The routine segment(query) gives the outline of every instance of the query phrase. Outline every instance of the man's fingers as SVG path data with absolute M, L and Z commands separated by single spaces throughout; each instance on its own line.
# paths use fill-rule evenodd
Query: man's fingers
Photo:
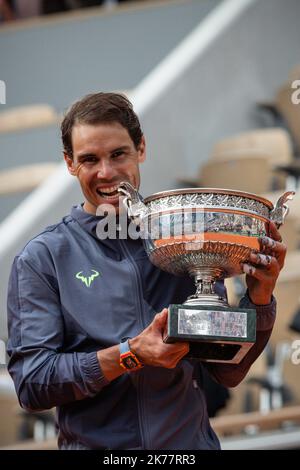
M 185 342 L 181 343 L 182 342 L 178 342 L 176 343 L 172 343 L 172 346 L 174 346 L 174 350 L 172 355 L 172 359 L 170 363 L 171 365 L 172 363 L 172 367 L 176 367 L 177 363 L 189 352 L 189 343 Z
M 159 347 L 159 349 L 153 349 L 151 354 L 147 358 L 145 362 L 149 365 L 153 366 L 169 368 L 174 368 L 177 364 L 189 351 L 189 343 L 185 342 L 176 342 L 174 343 L 164 344 L 163 347 Z
M 271 238 L 275 240 L 275 241 L 282 242 L 282 238 L 281 235 L 274 222 L 271 221 L 269 225 L 269 229 L 270 231 L 269 233 Z
M 280 242 L 273 239 L 269 237 L 262 237 L 260 240 L 262 248 L 265 249 L 273 251 L 282 251 L 284 247 L 285 248 L 283 244 Z
M 277 262 L 276 258 L 275 258 L 270 255 L 259 253 L 251 253 L 250 256 L 250 261 L 251 261 L 256 264 L 259 265 L 265 266 L 269 268 L 272 268 L 272 264 L 276 263 Z
M 280 263 L 277 258 L 268 254 L 258 253 L 251 253 L 249 258 L 249 262 L 242 264 L 242 269 L 244 273 L 251 275 L 261 280 L 260 274 L 258 274 L 258 278 L 255 274 L 256 270 L 260 270 L 262 274 L 266 275 L 267 272 L 276 272 L 280 270 Z
M 272 256 L 260 253 L 254 254 L 256 253 L 251 253 L 250 258 L 248 263 L 242 263 L 242 270 L 244 273 L 254 277 L 260 280 L 262 280 L 267 277 L 275 275 L 277 277 L 279 272 L 281 268 L 281 265 L 277 258 Z
M 168 309 L 166 308 L 164 308 L 160 313 L 156 314 L 153 320 L 152 325 L 157 329 L 161 331 L 163 331 L 166 327 L 168 315 Z
M 281 268 L 283 267 L 286 254 L 286 249 L 287 251 L 286 245 L 278 241 L 276 241 L 271 238 L 267 237 L 263 237 L 260 241 L 261 241 L 261 245 L 263 253 L 266 255 L 271 255 L 271 256 L 276 258 Z
M 242 269 L 244 273 L 253 277 L 259 280 L 264 280 L 266 276 L 265 268 L 259 268 L 258 266 L 254 266 L 250 264 L 246 263 L 245 262 L 242 266 Z
M 157 313 L 154 318 L 154 321 L 164 322 L 167 318 L 168 314 L 168 309 L 166 308 L 164 308 L 161 312 Z

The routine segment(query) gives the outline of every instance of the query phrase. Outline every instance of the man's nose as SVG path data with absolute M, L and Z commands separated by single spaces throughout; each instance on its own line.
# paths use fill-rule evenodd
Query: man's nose
M 97 172 L 97 177 L 103 179 L 110 179 L 113 175 L 114 177 L 114 169 L 110 162 L 105 161 L 101 161 L 101 162 L 98 167 Z

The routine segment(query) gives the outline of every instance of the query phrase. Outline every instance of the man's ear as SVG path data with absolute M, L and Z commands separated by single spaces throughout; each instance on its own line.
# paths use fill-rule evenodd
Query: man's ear
M 67 168 L 69 172 L 72 176 L 77 176 L 77 171 L 74 165 L 74 162 L 72 158 L 65 152 L 63 152 L 65 163 L 66 161 Z
M 145 161 L 146 157 L 146 143 L 144 135 L 143 135 L 141 139 L 141 141 L 138 148 L 138 159 L 139 163 L 141 163 Z

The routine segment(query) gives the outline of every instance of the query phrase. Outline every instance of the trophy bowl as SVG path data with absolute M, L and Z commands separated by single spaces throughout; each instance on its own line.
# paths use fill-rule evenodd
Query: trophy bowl
M 215 291 L 215 284 L 218 280 L 242 274 L 241 264 L 247 262 L 252 251 L 260 251 L 260 237 L 269 236 L 269 224 L 272 219 L 279 228 L 288 212 L 287 200 L 292 199 L 294 192 L 288 191 L 281 196 L 274 207 L 271 201 L 254 194 L 226 189 L 204 188 L 191 188 L 165 191 L 154 194 L 143 200 L 137 191 L 128 182 L 120 183 L 119 190 L 125 197 L 124 201 L 129 217 L 140 227 L 140 231 L 148 257 L 153 264 L 161 269 L 176 275 L 188 273 L 195 279 L 196 292 L 181 305 L 173 305 L 169 307 L 167 342 L 178 341 L 188 341 L 198 344 L 189 345 L 193 355 L 207 361 L 228 362 L 238 363 L 255 342 L 256 326 L 256 310 L 232 308 L 228 304 L 227 299 L 220 297 Z

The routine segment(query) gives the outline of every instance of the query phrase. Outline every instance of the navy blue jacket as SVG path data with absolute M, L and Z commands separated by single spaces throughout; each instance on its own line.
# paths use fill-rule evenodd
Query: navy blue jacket
M 137 372 L 125 374 L 110 382 L 103 375 L 97 359 L 96 351 L 118 344 L 123 338 L 136 336 L 151 322 L 155 314 L 172 303 L 182 303 L 195 289 L 190 277 L 176 277 L 160 270 L 150 263 L 140 240 L 99 240 L 96 235 L 97 217 L 88 214 L 78 205 L 58 224 L 47 229 L 28 243 L 14 261 L 9 283 L 8 306 L 8 324 L 9 330 L 8 353 L 10 357 L 8 368 L 14 382 L 21 406 L 28 410 L 42 410 L 56 406 L 60 448 L 115 449 L 215 449 L 219 447 L 218 439 L 209 424 L 203 392 L 195 380 L 194 366 L 188 359 L 181 360 L 174 370 L 147 366 Z M 227 386 L 235 386 L 241 381 L 268 341 L 275 319 L 275 300 L 269 306 L 257 307 L 257 342 L 239 365 L 217 364 L 205 365 L 216 380 Z M 242 306 L 253 307 L 246 295 L 242 300 Z M 224 289 L 224 285 L 220 283 L 218 289 Z M 198 373 L 202 366 L 198 363 Z

